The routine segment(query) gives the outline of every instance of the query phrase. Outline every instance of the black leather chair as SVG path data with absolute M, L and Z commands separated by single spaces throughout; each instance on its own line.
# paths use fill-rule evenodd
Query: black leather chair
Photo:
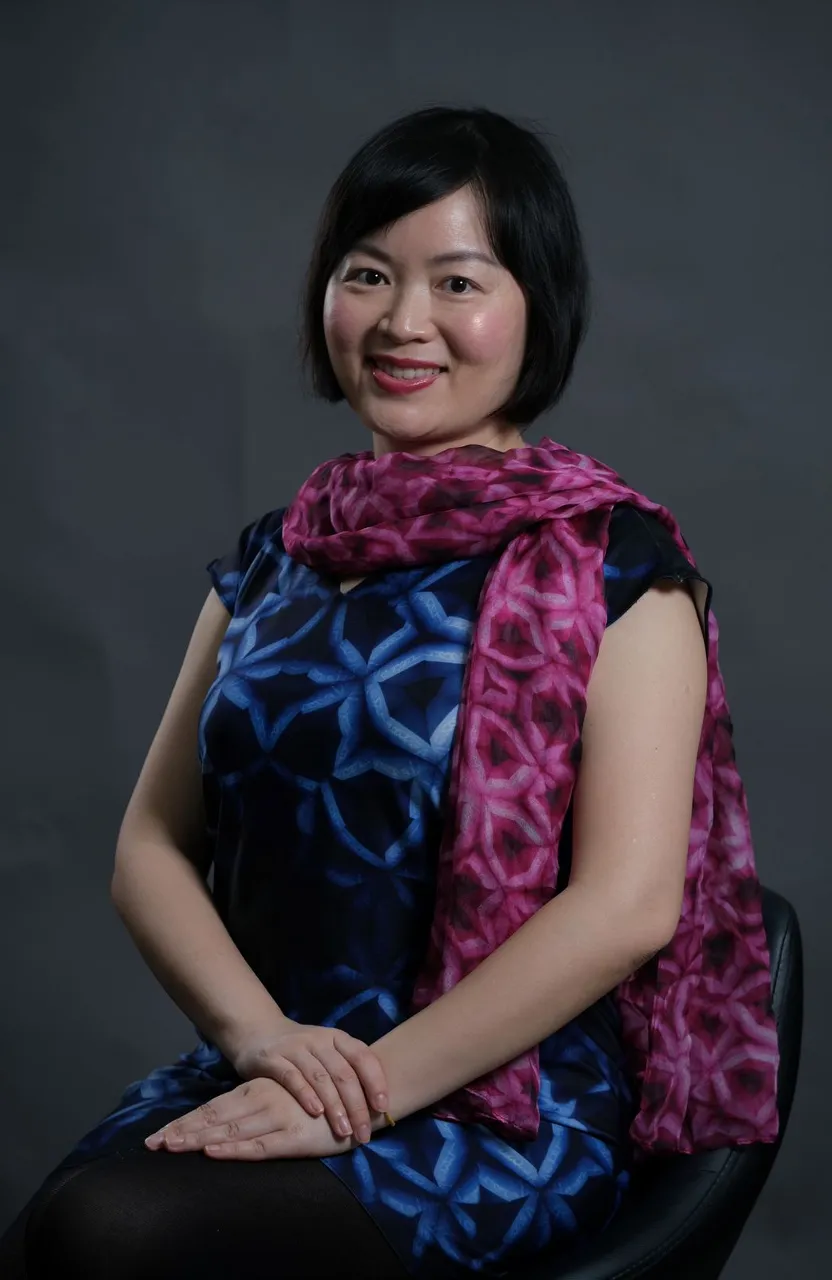
M 779 894 L 763 888 L 763 916 L 770 950 L 774 1006 L 781 1060 L 778 1082 L 780 1129 L 776 1143 L 722 1149 L 690 1155 L 662 1156 L 646 1161 L 634 1173 L 627 1198 L 606 1230 L 586 1243 L 547 1259 L 544 1253 L 516 1274 L 538 1280 L 713 1280 L 721 1274 L 776 1158 L 790 1115 L 799 1065 L 803 1017 L 803 954 L 799 923 L 793 907 Z

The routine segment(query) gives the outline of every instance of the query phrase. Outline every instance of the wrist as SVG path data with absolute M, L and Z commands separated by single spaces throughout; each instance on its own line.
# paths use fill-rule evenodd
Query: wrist
M 370 1123 L 372 1132 L 374 1133 L 381 1130 L 393 1127 L 397 1121 L 390 1111 L 384 1112 L 378 1112 L 370 1108 Z
M 308 1124 L 309 1144 L 304 1154 L 319 1156 L 329 1156 L 348 1153 L 353 1150 L 357 1150 L 369 1143 L 361 1143 L 354 1133 L 344 1137 L 334 1134 L 325 1115 L 312 1118 L 304 1112 L 304 1122 Z M 387 1121 L 383 1115 L 370 1109 L 370 1118 L 371 1138 L 379 1130 L 387 1127 Z
M 387 1114 L 395 1125 L 430 1103 L 432 1098 L 424 1096 L 425 1072 L 423 1062 L 420 1075 L 413 1070 L 413 1050 L 402 1043 L 402 1036 L 412 1019 L 398 1025 L 370 1045 L 382 1066 L 387 1080 L 387 1105 L 384 1112 L 378 1113 L 377 1127 L 388 1127 Z
M 241 1075 L 240 1066 L 260 1048 L 297 1025 L 294 1021 L 286 1016 L 275 1002 L 270 1008 L 264 1008 L 257 1017 L 225 1026 L 214 1038 L 218 1047 L 237 1072 Z

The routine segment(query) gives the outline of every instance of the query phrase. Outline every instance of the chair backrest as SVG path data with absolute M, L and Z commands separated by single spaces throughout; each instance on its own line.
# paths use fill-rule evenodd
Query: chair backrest
M 779 1134 L 776 1143 L 724 1148 L 695 1154 L 656 1157 L 636 1167 L 627 1199 L 606 1230 L 562 1258 L 539 1259 L 520 1274 L 545 1280 L 635 1280 L 714 1280 L 722 1270 L 765 1183 L 783 1139 L 791 1111 L 799 1067 L 803 1020 L 803 949 L 798 919 L 793 907 L 782 895 L 764 887 L 762 906 L 771 962 L 773 1001 L 780 1054 L 778 1085 Z

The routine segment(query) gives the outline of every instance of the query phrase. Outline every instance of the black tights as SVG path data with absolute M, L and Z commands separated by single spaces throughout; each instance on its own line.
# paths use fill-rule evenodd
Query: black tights
M 5 1280 L 194 1280 L 288 1280 L 295 1277 L 362 1277 L 366 1280 L 402 1280 L 409 1274 L 365 1209 L 327 1166 L 315 1159 L 289 1159 L 251 1162 L 215 1160 L 199 1152 L 151 1152 L 142 1145 L 51 1174 L 0 1240 L 0 1275 Z

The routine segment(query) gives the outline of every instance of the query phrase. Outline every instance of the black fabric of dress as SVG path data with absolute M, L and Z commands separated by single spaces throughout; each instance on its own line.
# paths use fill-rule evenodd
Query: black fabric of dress
M 177 1280 L 227 1280 L 231 1277 L 360 1276 L 401 1278 L 410 1275 L 364 1206 L 322 1160 L 217 1161 L 198 1153 L 149 1152 L 143 1145 L 143 1138 L 171 1117 L 148 1115 L 141 1133 L 131 1133 L 131 1145 L 70 1167 L 61 1165 L 50 1174 L 0 1241 L 1 1280 L 58 1280 L 168 1276 Z M 622 505 L 613 514 L 604 571 L 609 617 L 619 617 L 659 578 L 683 581 L 696 577 L 659 521 Z M 618 1046 L 618 1028 L 612 1000 L 600 1001 L 580 1017 L 594 1042 L 614 1053 Z M 568 878 L 568 855 L 560 872 Z M 571 849 L 570 832 L 562 843 Z

